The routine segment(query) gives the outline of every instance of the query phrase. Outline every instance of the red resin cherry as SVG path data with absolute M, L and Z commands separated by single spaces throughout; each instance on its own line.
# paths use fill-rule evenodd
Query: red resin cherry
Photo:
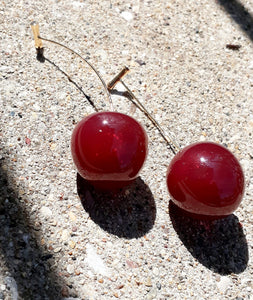
M 179 207 L 193 216 L 199 218 L 221 218 L 230 214 L 240 205 L 244 191 L 244 175 L 241 167 L 238 161 L 232 153 L 224 147 L 215 143 L 207 142 L 200 142 L 188 146 L 183 149 L 174 157 L 169 166 L 167 172 L 167 186 L 173 202 Z
M 79 173 L 83 178 L 89 181 L 96 187 L 107 190 L 111 190 L 120 188 L 132 182 L 137 176 L 143 165 L 147 155 L 148 149 L 148 139 L 145 131 L 141 125 L 133 118 L 117 112 L 100 112 L 89 115 L 78 123 L 73 132 L 71 142 L 71 150 L 73 159 Z

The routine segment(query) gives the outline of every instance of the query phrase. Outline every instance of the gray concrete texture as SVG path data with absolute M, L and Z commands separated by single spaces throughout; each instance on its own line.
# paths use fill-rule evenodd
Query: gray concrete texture
M 154 1 L 90 1 L 51 0 L 33 1 L 7 0 L 0 3 L 0 19 L 1 60 L 0 69 L 0 164 L 1 168 L 0 217 L 0 299 L 186 299 L 253 299 L 253 271 L 251 258 L 253 241 L 253 174 L 253 98 L 253 0 Z M 95 110 L 88 100 L 93 101 L 98 110 L 110 110 L 109 104 L 102 85 L 92 70 L 78 58 L 62 47 L 43 41 L 45 62 L 37 61 L 30 23 L 35 20 L 40 24 L 40 36 L 60 42 L 79 53 L 97 68 L 105 82 L 109 82 L 126 64 L 132 71 L 123 78 L 125 82 L 167 133 L 182 147 L 198 141 L 213 141 L 226 146 L 239 159 L 245 174 L 245 193 L 241 204 L 234 214 L 222 220 L 213 221 L 211 225 L 179 215 L 171 206 L 165 180 L 167 167 L 174 155 L 155 127 L 125 96 L 123 85 L 119 83 L 112 94 L 114 109 L 135 117 L 146 129 L 149 139 L 149 155 L 137 181 L 120 199 L 109 198 L 100 193 L 93 195 L 87 200 L 86 187 L 78 176 L 70 153 L 70 137 L 76 123 Z

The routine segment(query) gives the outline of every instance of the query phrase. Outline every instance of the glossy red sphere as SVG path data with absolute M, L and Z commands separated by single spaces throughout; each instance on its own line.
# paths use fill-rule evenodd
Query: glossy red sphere
M 232 153 L 224 147 L 215 143 L 207 142 L 200 142 L 188 146 L 181 150 L 173 159 L 168 167 L 167 176 L 167 187 L 174 203 L 181 208 L 186 211 L 201 217 L 210 216 L 214 218 L 218 218 L 226 216 L 232 213 L 239 205 L 242 199 L 244 188 L 244 175 L 241 167 L 238 161 Z
M 143 165 L 147 155 L 148 149 L 148 139 L 145 131 L 141 125 L 133 118 L 121 113 L 113 112 L 99 112 L 86 117 L 78 123 L 73 132 L 71 143 L 71 150 L 74 162 L 80 175 L 85 179 L 89 180 L 93 185 L 100 188 L 109 190 L 122 187 L 128 184 L 137 177 Z

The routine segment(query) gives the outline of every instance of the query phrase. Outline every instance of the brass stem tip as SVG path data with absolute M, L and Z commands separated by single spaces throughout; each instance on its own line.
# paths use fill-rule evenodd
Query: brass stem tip
M 115 86 L 121 79 L 122 78 L 130 71 L 128 67 L 125 66 L 120 72 L 117 76 L 116 76 L 108 83 L 107 87 L 109 91 L 113 89 Z
M 31 27 L 33 33 L 35 44 L 36 49 L 39 49 L 43 48 L 42 41 L 39 36 L 39 24 L 35 21 L 34 20 L 31 24 L 30 23 Z

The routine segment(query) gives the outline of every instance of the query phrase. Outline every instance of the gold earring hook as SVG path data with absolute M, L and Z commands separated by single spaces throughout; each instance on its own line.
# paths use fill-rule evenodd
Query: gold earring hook
M 96 74 L 103 85 L 108 98 L 110 104 L 110 108 L 112 111 L 114 110 L 111 96 L 109 91 L 107 87 L 105 82 L 100 74 L 97 70 L 89 61 L 85 59 L 79 54 L 75 51 L 64 45 L 58 42 L 42 37 L 39 34 L 39 26 L 37 22 L 33 21 L 31 24 L 31 26 L 33 33 L 35 42 L 35 46 L 38 54 L 42 55 L 43 53 L 42 40 L 53 43 L 64 48 L 68 50 L 72 53 L 77 56 L 83 61 L 87 64 L 89 65 L 89 66 L 95 73 Z
M 173 140 L 163 129 L 147 110 L 145 107 L 133 93 L 127 85 L 123 82 L 122 78 L 130 71 L 128 67 L 125 66 L 119 73 L 119 74 L 114 77 L 108 84 L 107 87 L 110 92 L 115 86 L 119 81 L 123 86 L 124 86 L 127 91 L 129 95 L 128 99 L 135 105 L 139 108 L 139 110 L 143 112 L 158 130 L 163 138 L 167 143 L 174 154 L 175 154 L 180 151 L 180 148 Z

